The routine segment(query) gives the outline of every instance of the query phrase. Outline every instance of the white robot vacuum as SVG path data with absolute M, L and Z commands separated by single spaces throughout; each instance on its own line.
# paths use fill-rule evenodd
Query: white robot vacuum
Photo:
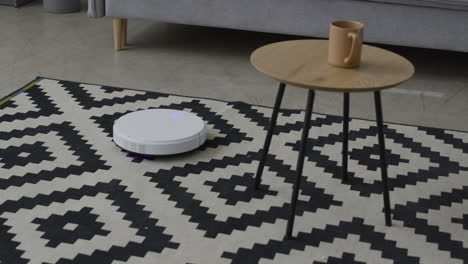
M 131 153 L 148 156 L 158 156 L 173 155 L 191 151 L 203 145 L 206 140 L 206 125 L 202 119 L 191 113 L 176 110 L 166 109 L 151 109 L 133 112 L 125 115 L 116 120 L 113 127 L 113 138 L 115 143 L 121 148 Z

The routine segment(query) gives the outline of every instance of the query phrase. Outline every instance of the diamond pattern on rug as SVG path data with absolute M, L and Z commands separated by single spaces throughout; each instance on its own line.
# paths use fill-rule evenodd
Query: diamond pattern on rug
M 319 246 L 320 243 L 326 242 L 331 243 L 340 238 L 344 239 L 353 234 L 359 236 L 359 241 L 372 244 L 372 249 L 382 252 L 382 257 L 393 260 L 396 263 L 418 263 L 418 257 L 409 256 L 406 249 L 397 248 L 395 241 L 385 240 L 385 234 L 374 231 L 374 227 L 364 224 L 364 220 L 360 218 L 353 218 L 352 222 L 342 222 L 337 226 L 328 225 L 324 230 L 314 230 L 310 233 L 299 233 L 297 240 L 282 240 L 284 241 L 271 240 L 264 244 L 256 244 L 250 249 L 239 248 L 235 253 L 226 252 L 224 256 L 231 259 L 237 263 L 257 263 L 261 258 L 272 259 L 277 253 L 285 254 L 289 254 L 293 249 L 298 250 L 303 250 L 307 246 Z
M 241 176 L 237 175 L 232 175 L 229 179 L 219 178 L 216 182 L 207 180 L 204 184 L 210 186 L 212 186 L 211 191 L 214 192 L 219 193 L 218 197 L 226 200 L 226 204 L 235 206 L 240 201 L 249 203 L 253 198 L 260 199 L 264 199 L 265 195 L 277 195 L 277 191 L 269 190 L 269 186 L 263 185 L 263 184 L 259 187 L 264 191 L 260 192 L 253 191 L 254 178 L 254 174 L 245 174 Z
M 53 156 L 52 157 L 52 153 L 47 151 L 49 149 L 44 146 L 44 142 L 38 141 L 32 144 L 24 144 L 20 146 L 10 146 L 5 149 L 0 149 L 0 164 L 3 164 L 2 168 L 6 169 L 10 169 L 15 166 L 25 166 L 28 164 L 38 164 L 43 161 L 53 161 L 57 158 Z
M 0 131 L 0 154 L 5 154 L 0 160 L 0 171 L 2 176 L 0 176 L 0 190 L 6 189 L 14 186 L 18 187 L 28 183 L 34 184 L 40 181 L 50 181 L 57 177 L 61 178 L 65 178 L 71 175 L 80 175 L 86 172 L 94 173 L 100 170 L 106 170 L 110 168 L 92 148 L 73 126 L 68 122 L 64 122 L 60 124 L 52 123 L 47 126 L 41 126 L 8 132 L 4 132 Z M 31 153 L 30 155 L 22 157 L 18 155 L 25 152 Z M 21 167 L 15 170 L 14 166 Z
M 11 122 L 19 120 L 30 119 L 35 119 L 41 117 L 49 117 L 54 115 L 58 115 L 62 114 L 62 113 L 53 101 L 41 89 L 37 89 L 37 84 L 22 93 L 13 100 L 8 101 L 4 104 L 0 106 L 0 110 L 2 111 L 2 115 L 0 117 L 0 124 L 7 122 Z
M 0 206 L 0 212 L 4 212 L 0 217 L 0 230 L 4 230 L 5 236 L 0 237 L 0 244 L 5 245 L 14 251 L 10 252 L 0 251 L 0 259 L 13 263 L 29 263 L 28 259 L 38 263 L 47 262 L 67 263 L 71 262 L 82 263 L 111 263 L 115 260 L 126 261 L 131 256 L 139 256 L 144 255 L 148 252 L 160 252 L 165 248 L 176 249 L 179 244 L 172 241 L 172 236 L 164 233 L 165 228 L 157 225 L 158 220 L 151 217 L 151 213 L 145 210 L 125 189 L 116 179 L 108 183 L 99 183 L 94 186 L 84 186 L 79 189 L 69 189 L 64 192 L 54 192 L 49 195 L 39 195 L 33 198 L 25 197 L 17 201 L 8 201 Z M 64 229 L 69 222 L 77 225 L 73 231 Z M 8 239 L 10 234 L 14 234 L 14 238 Z M 14 258 L 21 254 L 22 258 Z
M 132 90 L 127 90 L 119 88 L 96 86 L 65 81 L 61 81 L 60 83 L 77 103 L 84 109 L 100 108 L 104 106 L 110 106 L 118 104 L 124 104 L 130 102 L 135 102 L 144 101 L 150 99 L 156 99 L 162 96 L 168 96 L 160 93 L 148 93 Z
M 333 264 L 338 263 L 468 263 L 468 133 L 441 129 L 392 124 L 385 124 L 391 204 L 393 209 L 393 227 L 386 227 L 384 223 L 376 125 L 374 121 L 352 119 L 350 123 L 349 144 L 349 182 L 341 182 L 342 117 L 313 113 L 294 231 L 296 240 L 284 240 L 284 234 L 290 210 L 290 201 L 304 113 L 300 110 L 281 110 L 266 164 L 260 191 L 254 191 L 252 187 L 272 109 L 239 102 L 228 102 L 39 78 L 20 93 L 0 106 L 0 263 L 285 263 Z M 208 143 L 193 152 L 171 157 L 143 157 L 124 152 L 112 142 L 112 124 L 118 117 L 133 111 L 152 108 L 168 108 L 192 112 L 205 120 L 208 130 Z
M 45 246 L 52 247 L 56 247 L 62 243 L 74 244 L 79 239 L 91 240 L 95 235 L 107 236 L 110 232 L 102 229 L 103 223 L 97 221 L 98 215 L 92 214 L 91 212 L 92 208 L 84 207 L 79 211 L 69 211 L 64 215 L 53 214 L 46 219 L 36 218 L 31 222 L 39 225 L 38 230 L 45 233 L 41 236 L 49 241 Z

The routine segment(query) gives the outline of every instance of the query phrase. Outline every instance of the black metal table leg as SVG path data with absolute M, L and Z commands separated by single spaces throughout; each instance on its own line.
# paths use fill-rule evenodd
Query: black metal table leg
M 345 182 L 346 181 L 348 180 L 348 147 L 349 125 L 349 101 L 350 97 L 349 93 L 344 93 L 343 114 L 343 130 L 342 161 L 342 178 Z
M 388 227 L 392 225 L 391 215 L 390 200 L 388 186 L 387 167 L 385 149 L 384 129 L 382 111 L 381 99 L 381 95 L 379 91 L 374 92 L 375 102 L 376 115 L 377 119 L 378 135 L 378 139 L 380 148 L 380 155 L 381 169 L 382 181 L 384 204 L 385 218 L 385 222 Z
M 263 171 L 271 142 L 278 115 L 284 92 L 286 86 L 284 83 L 280 83 L 277 94 L 273 111 L 270 123 L 267 133 L 262 151 L 261 158 L 258 167 L 256 175 L 254 188 L 258 191 L 260 184 Z
M 307 102 L 306 110 L 304 118 L 304 123 L 300 145 L 300 148 L 297 163 L 296 173 L 296 177 L 292 194 L 291 199 L 291 207 L 290 216 L 288 220 L 286 234 L 286 239 L 292 238 L 292 233 L 295 219 L 295 215 L 298 196 L 300 188 L 302 174 L 304 161 L 306 150 L 308 137 L 310 126 L 310 121 L 312 113 L 314 101 L 315 94 L 314 90 L 309 90 Z

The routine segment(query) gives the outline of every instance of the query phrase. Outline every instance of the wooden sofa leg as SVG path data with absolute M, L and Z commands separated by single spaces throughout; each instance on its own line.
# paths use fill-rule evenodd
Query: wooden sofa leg
M 123 34 L 123 19 L 119 18 L 114 18 L 113 21 L 114 42 L 114 49 L 117 51 L 121 50 L 123 47 L 122 42 L 123 44 L 123 38 L 122 40 Z
M 125 47 L 127 44 L 127 31 L 128 19 L 121 19 L 123 20 L 122 23 L 122 47 Z

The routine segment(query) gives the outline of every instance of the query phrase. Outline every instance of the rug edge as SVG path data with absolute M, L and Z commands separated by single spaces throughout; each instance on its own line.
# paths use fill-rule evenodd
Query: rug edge
M 20 91 L 24 90 L 33 84 L 45 79 L 50 80 L 61 81 L 65 81 L 97 86 L 107 86 L 106 85 L 84 82 L 59 79 L 41 76 L 37 76 L 35 79 L 24 86 L 4 97 L 0 101 L 0 105 L 1 105 L 15 96 L 21 93 Z M 231 101 L 219 99 L 205 97 L 199 96 L 191 96 L 160 92 L 156 92 L 162 94 L 182 97 L 187 98 L 192 98 L 210 100 L 227 103 L 241 103 L 264 108 L 272 109 L 274 107 L 255 104 L 252 104 L 241 101 Z M 394 122 L 384 121 L 384 124 L 389 124 L 396 125 L 413 127 L 427 129 L 440 129 L 442 130 L 468 134 L 468 131 L 453 129 L 435 127 L 423 126 L 411 124 L 400 123 Z M 133 88 L 127 88 L 116 86 L 108 86 L 109 87 L 136 91 L 147 92 L 153 92 L 145 90 Z M 354 117 L 350 117 L 350 120 L 354 119 L 357 120 L 372 122 L 374 122 L 377 120 L 362 118 Z M 328 115 L 328 116 L 341 117 L 340 115 L 326 114 L 317 112 L 313 112 L 313 114 Z M 282 108 L 282 110 L 293 111 L 304 111 L 304 109 L 300 109 Z M 9 97 L 12 97 L 4 102 L 3 101 Z

